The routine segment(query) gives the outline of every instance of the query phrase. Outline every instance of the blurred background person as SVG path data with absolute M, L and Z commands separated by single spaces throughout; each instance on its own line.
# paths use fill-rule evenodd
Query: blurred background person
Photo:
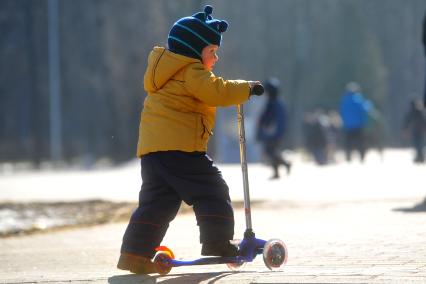
M 426 11 L 423 20 L 423 34 L 422 39 L 424 50 L 425 58 L 426 56 Z M 426 106 L 426 80 L 425 78 L 424 93 L 424 100 L 423 102 L 425 108 Z M 425 73 L 425 77 L 426 79 L 426 75 Z
M 305 146 L 313 158 L 315 162 L 319 165 L 323 165 L 327 164 L 327 132 L 322 114 L 322 110 L 318 108 L 312 112 L 305 113 L 304 126 L 303 124 L 304 134 Z
M 344 146 L 345 154 L 347 162 L 351 161 L 351 154 L 354 149 L 359 152 L 361 162 L 363 163 L 366 152 L 365 133 L 365 128 L 367 124 L 369 105 L 368 101 L 364 98 L 361 92 L 361 88 L 359 84 L 355 82 L 348 83 L 340 105 L 340 114 L 343 122 Z
M 335 163 L 336 161 L 335 156 L 340 144 L 341 131 L 342 123 L 341 118 L 337 110 L 329 110 L 326 115 L 327 123 L 326 131 L 327 151 L 327 163 Z
M 405 117 L 404 124 L 404 136 L 410 139 L 411 143 L 414 148 L 415 152 L 414 163 L 424 163 L 425 159 L 424 152 L 425 139 L 424 139 L 426 128 L 426 119 L 423 110 L 422 101 L 414 99 L 410 104 L 410 107 Z
M 366 147 L 370 149 L 374 149 L 378 152 L 381 162 L 384 158 L 384 151 L 385 138 L 384 125 L 383 116 L 377 105 L 369 101 L 368 105 L 369 109 L 367 115 L 368 113 L 368 121 L 366 127 Z
M 267 102 L 259 118 L 257 129 L 257 138 L 262 145 L 264 153 L 273 170 L 273 175 L 270 179 L 276 179 L 280 177 L 279 170 L 279 165 L 284 165 L 289 175 L 291 168 L 291 163 L 284 158 L 282 154 L 282 145 L 286 130 L 287 118 L 286 107 L 279 97 L 280 81 L 276 78 L 270 78 L 264 82 L 265 93 L 267 94 Z

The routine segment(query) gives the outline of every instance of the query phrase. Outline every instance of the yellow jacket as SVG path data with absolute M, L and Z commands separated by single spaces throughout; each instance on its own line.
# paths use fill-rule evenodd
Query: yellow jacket
M 220 77 L 216 77 L 212 72 L 205 70 L 200 60 L 195 59 L 173 53 L 162 47 L 154 47 L 148 58 L 148 65 L 144 77 L 144 89 L 148 94 L 144 102 L 144 107 L 141 113 L 137 157 L 152 152 L 174 150 L 189 152 L 200 151 L 204 153 L 207 149 L 207 144 L 214 126 L 216 106 L 227 106 L 239 104 L 248 100 L 250 91 L 249 82 L 241 80 L 225 80 Z

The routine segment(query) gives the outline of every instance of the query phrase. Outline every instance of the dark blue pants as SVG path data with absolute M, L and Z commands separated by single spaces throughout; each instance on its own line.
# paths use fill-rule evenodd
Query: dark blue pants
M 264 152 L 272 166 L 274 173 L 275 177 L 279 175 L 279 167 L 280 165 L 284 165 L 285 167 L 289 167 L 290 163 L 283 158 L 281 154 L 280 147 L 281 140 L 272 141 L 264 142 L 263 149 L 264 147 Z
M 412 143 L 415 150 L 415 155 L 414 162 L 417 163 L 421 163 L 425 162 L 425 157 L 423 147 L 424 149 L 424 138 L 423 133 L 413 133 L 412 136 Z
M 155 254 L 154 248 L 159 246 L 168 228 L 170 222 L 175 218 L 182 201 L 193 207 L 200 231 L 200 243 L 217 242 L 233 239 L 234 229 L 234 216 L 228 187 L 219 170 L 205 153 L 198 152 L 188 153 L 179 151 L 154 152 L 141 157 L 141 172 L 143 181 L 139 197 L 139 205 L 133 214 L 124 235 L 121 251 L 151 257 Z
M 362 128 L 358 128 L 356 129 L 351 129 L 345 130 L 345 149 L 346 159 L 347 161 L 351 161 L 351 154 L 353 150 L 357 150 L 359 153 L 361 162 L 365 161 L 364 160 L 365 154 L 366 153 L 365 138 L 364 132 Z

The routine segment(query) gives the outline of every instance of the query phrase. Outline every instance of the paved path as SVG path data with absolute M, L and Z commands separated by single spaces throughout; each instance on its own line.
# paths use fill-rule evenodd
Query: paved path
M 279 238 L 287 244 L 289 251 L 288 264 L 279 271 L 270 272 L 264 265 L 261 257 L 248 264 L 239 273 L 231 272 L 223 265 L 174 268 L 168 276 L 135 276 L 115 269 L 120 243 L 126 224 L 121 223 L 19 237 L 0 239 L 0 283 L 222 283 L 426 283 L 426 205 L 418 206 L 426 196 L 425 167 L 411 165 L 410 160 L 392 159 L 397 153 L 383 163 L 371 160 L 364 166 L 355 163 L 320 168 L 310 164 L 298 164 L 291 176 L 277 181 L 267 181 L 269 171 L 258 164 L 249 168 L 253 199 L 264 201 L 253 208 L 253 224 L 257 236 L 264 239 Z M 198 232 L 193 214 L 184 214 L 177 217 L 172 223 L 164 243 L 172 248 L 178 258 L 194 258 L 199 256 Z M 38 199 L 40 191 L 48 193 L 53 189 L 52 181 L 45 183 L 49 188 L 37 187 L 38 191 L 28 186 L 37 176 L 10 175 L 7 182 L 0 178 L 0 191 L 8 191 L 8 195 L 2 196 L 16 201 Z M 225 179 L 230 180 L 231 190 L 241 182 L 238 165 L 224 168 Z M 242 210 L 236 210 L 236 237 L 242 236 L 245 224 Z M 10 187 L 27 183 L 27 191 L 18 186 L 16 196 Z M 53 177 L 54 182 L 63 182 L 63 175 Z M 64 200 L 69 200 L 73 197 L 66 192 Z M 88 176 L 84 178 L 100 181 L 99 176 L 95 178 Z M 87 198 L 92 198 L 88 190 Z
M 405 212 L 400 210 L 413 208 L 414 200 L 408 201 L 317 203 L 313 204 L 279 203 L 266 204 L 254 209 L 253 222 L 258 238 L 279 238 L 284 240 L 289 250 L 288 264 L 279 271 L 270 272 L 264 265 L 261 257 L 256 258 L 254 262 L 248 264 L 238 273 L 230 272 L 225 265 L 174 268 L 168 276 L 134 276 L 115 269 L 121 237 L 126 225 L 122 223 L 31 236 L 2 239 L 0 243 L 0 283 L 183 283 L 426 283 L 426 209 L 419 208 L 420 212 Z M 164 242 L 173 249 L 178 258 L 193 258 L 198 256 L 200 248 L 197 240 L 198 232 L 192 214 L 179 215 L 172 225 Z M 244 229 L 243 212 L 239 209 L 236 213 L 237 225 L 236 236 L 242 236 Z

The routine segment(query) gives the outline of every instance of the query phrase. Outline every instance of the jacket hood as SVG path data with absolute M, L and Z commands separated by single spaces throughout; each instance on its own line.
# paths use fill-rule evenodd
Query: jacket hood
M 156 46 L 150 53 L 148 59 L 148 65 L 144 77 L 144 87 L 145 91 L 150 92 L 154 92 L 162 88 L 166 82 L 172 78 L 176 73 L 185 67 L 190 64 L 197 63 L 201 64 L 200 60 L 196 59 L 173 53 L 165 48 Z

